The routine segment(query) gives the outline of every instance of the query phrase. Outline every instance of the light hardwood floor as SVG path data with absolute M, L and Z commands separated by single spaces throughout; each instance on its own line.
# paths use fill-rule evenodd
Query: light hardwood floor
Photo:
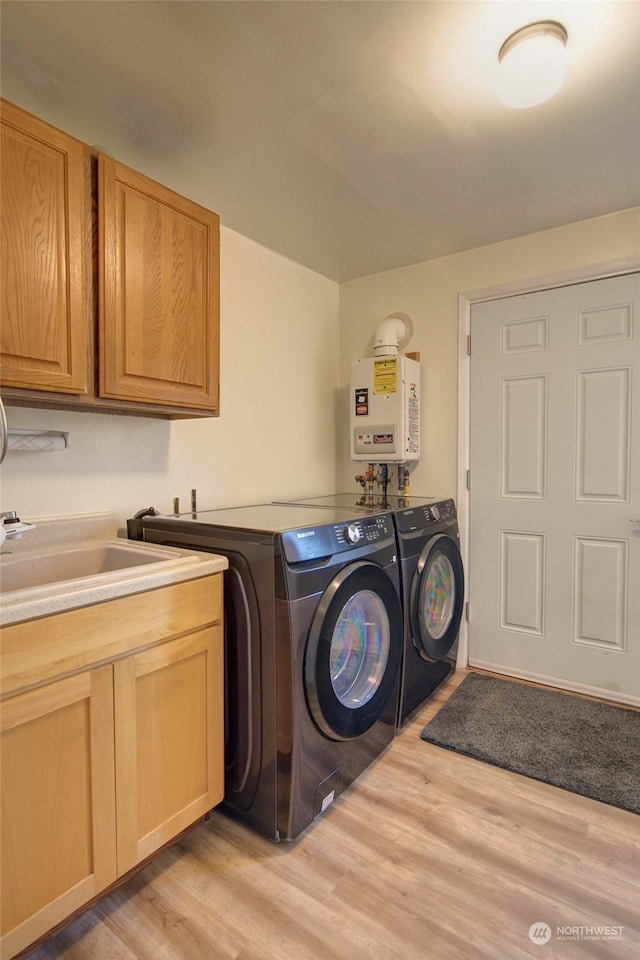
M 33 960 L 279 960 L 463 960 L 574 960 L 636 960 L 640 955 L 640 817 L 452 753 L 419 740 L 420 730 L 467 674 L 458 670 L 417 714 L 379 760 L 294 843 L 274 845 L 219 811 L 31 955 Z M 622 928 L 619 939 L 603 939 L 603 932 L 574 931 L 581 939 L 557 939 L 557 928 L 603 926 Z M 533 923 L 548 923 L 553 937 L 545 944 L 532 943 L 527 933 Z

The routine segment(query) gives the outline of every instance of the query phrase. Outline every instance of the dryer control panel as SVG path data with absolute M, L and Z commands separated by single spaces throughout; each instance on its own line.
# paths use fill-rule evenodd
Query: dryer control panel
M 456 520 L 455 502 L 451 499 L 431 504 L 395 511 L 397 530 L 402 533 L 407 533 L 411 531 L 428 529 L 438 524 L 445 524 Z

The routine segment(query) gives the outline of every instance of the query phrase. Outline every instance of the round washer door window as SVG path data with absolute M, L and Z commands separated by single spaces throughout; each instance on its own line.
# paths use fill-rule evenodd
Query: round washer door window
M 457 543 L 450 537 L 442 534 L 429 541 L 419 561 L 413 583 L 410 603 L 413 641 L 419 653 L 425 660 L 436 661 L 446 656 L 453 646 L 458 634 L 462 612 L 464 589 L 464 577 L 462 563 Z
M 361 735 L 387 712 L 392 724 L 395 719 L 395 702 L 390 703 L 397 694 L 397 681 L 402 651 L 402 614 L 397 591 L 391 579 L 381 567 L 371 562 L 361 561 L 344 568 L 333 580 L 321 598 L 313 618 L 305 650 L 304 675 L 307 702 L 316 726 L 331 739 L 351 739 Z
M 384 675 L 389 658 L 390 644 L 390 620 L 384 604 L 379 595 L 369 590 L 361 590 L 347 600 L 341 611 L 333 631 L 330 649 L 330 673 L 333 690 L 340 703 L 351 709 L 357 709 L 374 696 Z

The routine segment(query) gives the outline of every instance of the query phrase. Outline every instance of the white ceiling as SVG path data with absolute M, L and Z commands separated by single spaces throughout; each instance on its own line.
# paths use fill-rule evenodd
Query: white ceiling
M 94 128 L 124 162 L 144 164 L 145 171 L 218 212 L 224 224 L 328 277 L 342 281 L 640 205 L 640 1 L 554 2 L 517 0 L 330 0 L 326 2 L 115 0 L 85 2 L 1 0 L 2 94 L 27 108 L 65 118 L 67 130 L 83 138 Z M 535 19 L 559 19 L 568 30 L 568 80 L 556 99 L 520 112 L 502 107 L 496 97 L 497 50 L 512 31 Z

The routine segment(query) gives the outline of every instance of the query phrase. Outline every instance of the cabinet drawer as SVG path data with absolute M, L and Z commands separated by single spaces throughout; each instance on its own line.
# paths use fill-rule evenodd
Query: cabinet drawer
M 3 628 L 0 639 L 2 662 L 1 692 L 3 696 L 122 656 L 165 640 L 222 621 L 222 574 L 216 574 L 81 608 L 43 618 L 10 625 Z

